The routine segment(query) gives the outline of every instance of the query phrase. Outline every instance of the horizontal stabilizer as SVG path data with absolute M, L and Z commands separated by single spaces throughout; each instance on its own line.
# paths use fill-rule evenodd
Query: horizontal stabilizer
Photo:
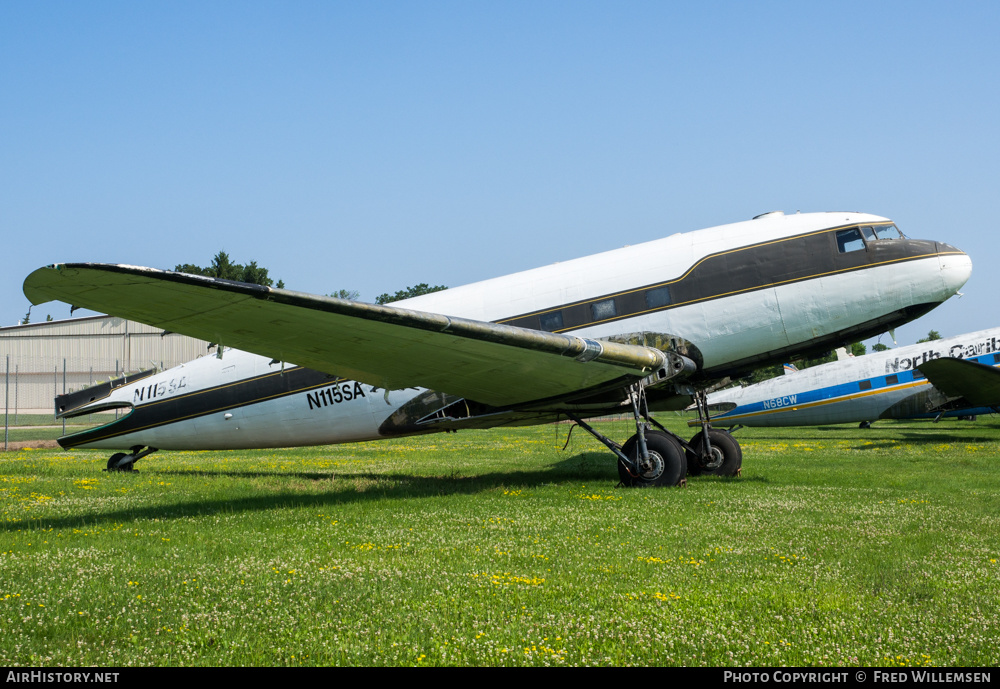
M 72 392 L 55 396 L 55 418 L 68 418 L 98 411 L 130 406 L 126 403 L 120 402 L 101 402 L 108 398 L 115 389 L 148 377 L 156 373 L 156 368 L 127 375 L 120 378 Z
M 176 332 L 389 389 L 424 387 L 498 407 L 573 399 L 583 394 L 627 384 L 668 369 L 684 368 L 679 356 L 643 346 L 592 340 L 573 336 L 386 306 L 382 306 L 162 270 L 115 264 L 59 264 L 35 270 L 24 280 L 24 293 L 34 305 L 54 299 Z
M 992 366 L 955 358 L 937 358 L 922 364 L 917 367 L 937 389 L 952 398 L 964 398 L 972 406 L 995 406 L 1000 404 L 1000 370 Z

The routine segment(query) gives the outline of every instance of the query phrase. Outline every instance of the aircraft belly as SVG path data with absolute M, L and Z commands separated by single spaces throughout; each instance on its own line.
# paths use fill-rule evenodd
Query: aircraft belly
M 391 407 L 384 403 L 384 391 L 370 392 L 371 388 L 352 381 L 332 381 L 328 387 L 284 396 L 250 405 L 225 409 L 203 415 L 79 445 L 80 447 L 119 449 L 136 445 L 149 446 L 167 450 L 205 449 L 212 450 L 320 445 L 373 440 L 381 437 L 373 409 L 377 409 L 384 416 L 393 411 L 404 398 L 399 391 L 392 391 L 396 398 Z M 140 415 L 144 412 L 140 406 L 134 413 Z M 376 405 L 381 405 L 388 411 L 383 411 Z
M 918 304 L 940 301 L 944 298 L 938 257 L 868 268 L 777 287 L 776 291 L 789 341 L 793 344 L 805 342 L 876 319 L 886 314 Z
M 900 419 L 915 418 L 934 411 L 933 417 L 937 414 L 936 410 L 948 404 L 949 398 L 931 385 L 924 384 L 916 392 L 894 399 L 891 404 L 883 405 L 878 418 L 896 418 Z
M 364 398 L 344 400 L 341 392 L 341 402 L 331 404 L 327 397 L 309 393 L 300 393 L 244 408 L 241 431 L 249 447 L 276 447 L 330 444 L 374 439 L 377 435 L 368 412 L 368 404 Z M 339 385 L 340 390 L 346 386 L 354 387 L 355 383 L 351 381 Z M 328 389 L 339 389 L 336 384 Z
M 163 427 L 132 432 L 94 441 L 75 444 L 73 448 L 90 449 L 109 449 L 122 451 L 135 446 L 185 450 L 190 449 L 218 449 L 204 447 L 198 440 L 193 419 L 172 424 L 168 427 Z

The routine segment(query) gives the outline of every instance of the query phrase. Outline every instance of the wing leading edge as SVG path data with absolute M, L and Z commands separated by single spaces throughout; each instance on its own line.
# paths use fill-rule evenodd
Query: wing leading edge
M 677 370 L 684 366 L 677 356 L 648 347 L 601 341 L 387 306 L 381 306 L 149 268 L 111 264 L 56 264 L 33 271 L 24 281 L 23 292 L 33 304 L 57 300 L 210 341 L 387 388 L 426 387 L 500 408 L 552 400 L 568 399 L 642 379 L 665 367 Z

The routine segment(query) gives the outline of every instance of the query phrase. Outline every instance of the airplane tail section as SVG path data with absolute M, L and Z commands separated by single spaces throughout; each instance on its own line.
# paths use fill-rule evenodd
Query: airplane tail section
M 153 375 L 157 370 L 152 369 L 128 375 L 77 391 L 55 396 L 55 418 L 70 418 L 86 414 L 118 408 L 130 408 L 131 404 L 116 400 L 110 399 L 113 392 L 117 389 Z

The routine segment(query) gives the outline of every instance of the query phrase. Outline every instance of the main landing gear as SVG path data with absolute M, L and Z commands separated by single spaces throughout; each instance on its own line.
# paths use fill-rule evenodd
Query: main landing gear
M 642 383 L 633 386 L 629 392 L 636 424 L 636 433 L 621 446 L 594 429 L 574 414 L 569 414 L 570 418 L 614 452 L 618 460 L 618 471 L 621 485 L 633 487 L 685 486 L 687 475 L 708 475 L 731 476 L 740 474 L 742 463 L 742 451 L 738 442 L 726 431 L 710 428 L 705 392 L 696 393 L 695 398 L 702 429 L 690 442 L 686 442 L 657 422 L 649 415 Z
M 145 449 L 140 444 L 131 448 L 129 453 L 116 453 L 111 456 L 108 461 L 106 471 L 113 472 L 129 472 L 134 471 L 134 466 L 135 462 L 144 457 L 157 451 L 157 448 L 150 447 Z

